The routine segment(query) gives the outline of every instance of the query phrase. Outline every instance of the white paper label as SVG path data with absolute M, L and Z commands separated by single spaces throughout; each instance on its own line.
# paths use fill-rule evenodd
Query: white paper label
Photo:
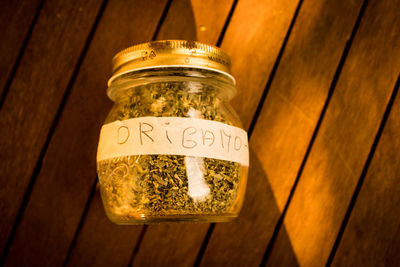
M 237 162 L 245 166 L 249 166 L 249 152 L 247 134 L 243 129 L 215 121 L 193 118 L 167 117 L 141 117 L 120 121 L 116 121 L 102 126 L 97 154 L 97 161 L 100 161 L 117 157 L 133 155 L 144 155 L 161 154 L 211 158 L 229 161 Z

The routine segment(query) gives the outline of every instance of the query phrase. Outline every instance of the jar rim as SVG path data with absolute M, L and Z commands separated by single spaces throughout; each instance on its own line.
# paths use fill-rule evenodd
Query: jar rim
M 231 73 L 231 62 L 229 56 L 220 48 L 210 45 L 194 41 L 174 40 L 163 40 L 144 43 L 129 47 L 121 51 L 115 55 L 112 61 L 113 69 L 113 73 L 108 82 L 108 87 L 118 77 L 127 73 L 146 69 L 175 67 L 204 69 L 217 72 L 227 76 L 235 84 L 235 80 Z

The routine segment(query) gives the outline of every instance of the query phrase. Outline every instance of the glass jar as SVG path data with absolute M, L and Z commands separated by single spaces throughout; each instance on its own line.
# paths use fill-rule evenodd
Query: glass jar
M 197 221 L 222 222 L 237 217 L 242 205 L 246 186 L 249 161 L 247 134 L 243 129 L 239 118 L 228 102 L 235 94 L 235 82 L 230 73 L 230 58 L 218 48 L 196 42 L 170 40 L 172 41 L 157 41 L 134 46 L 120 52 L 113 58 L 113 75 L 109 81 L 107 93 L 109 97 L 115 104 L 107 117 L 101 130 L 97 156 L 97 169 L 102 199 L 107 215 L 112 222 L 119 224 L 132 224 L 171 221 Z

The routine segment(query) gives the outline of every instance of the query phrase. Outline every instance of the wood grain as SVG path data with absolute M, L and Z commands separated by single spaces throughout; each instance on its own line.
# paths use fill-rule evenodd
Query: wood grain
M 217 224 L 208 245 L 202 261 L 203 266 L 233 265 L 237 264 L 245 266 L 258 266 L 262 260 L 266 248 L 289 195 L 325 101 L 334 75 L 346 43 L 349 37 L 361 6 L 361 1 L 318 1 L 304 1 L 289 38 L 280 63 L 272 83 L 250 140 L 250 144 L 254 151 L 256 161 L 252 159 L 248 188 L 246 194 L 249 202 L 245 204 L 238 220 L 228 225 Z M 289 247 L 285 256 L 295 260 L 294 254 Z
M 269 71 L 271 70 L 293 16 L 297 2 L 291 1 L 270 1 L 262 3 L 255 1 L 239 2 L 236 8 L 232 19 L 227 30 L 222 46 L 224 50 L 230 52 L 233 68 L 233 73 L 237 80 L 239 92 L 243 90 L 239 97 L 240 101 L 234 103 L 234 108 L 239 111 L 240 117 L 245 117 L 256 110 L 254 106 L 249 110 L 242 110 L 241 102 L 247 104 L 249 96 L 254 92 L 252 98 L 256 99 L 260 97 L 265 86 Z M 166 262 L 180 266 L 188 266 L 194 263 L 210 224 L 188 224 L 171 226 L 159 225 L 149 226 L 143 240 L 138 253 L 134 259 L 133 266 L 146 266 L 151 262 L 152 266 L 165 266 Z M 254 59 L 251 69 L 252 75 L 243 77 L 242 73 L 248 73 L 249 67 L 247 59 L 254 53 L 254 47 L 258 47 L 259 51 L 265 53 L 260 55 L 259 61 Z M 244 44 L 242 37 L 249 33 L 252 37 L 252 41 Z M 182 262 L 182 243 L 185 247 L 185 260 Z M 263 33 L 268 31 L 271 32 L 267 40 Z M 258 85 L 262 80 L 266 81 L 262 86 Z M 152 253 L 155 249 L 159 254 Z M 258 2 L 257 13 L 255 9 Z M 151 259 L 146 255 L 151 254 Z M 248 23 L 243 23 L 244 19 Z
M 196 26 L 194 18 L 193 9 L 190 1 L 182 0 L 173 0 L 171 4 L 166 17 L 161 26 L 159 31 L 156 36 L 155 36 L 157 40 L 197 40 Z
M 255 113 L 260 99 L 270 74 L 278 55 L 299 1 L 287 0 L 277 0 L 263 1 L 249 0 L 247 1 L 239 1 L 230 23 L 228 27 L 221 46 L 230 56 L 232 61 L 232 72 L 237 81 L 237 94 L 232 101 L 232 105 L 240 116 L 245 129 L 248 129 Z
M 144 239 L 140 246 L 138 253 L 134 259 L 132 266 L 193 266 L 202 241 L 209 226 L 209 224 L 197 223 L 189 224 L 173 224 L 151 225 L 145 234 Z
M 95 157 L 98 138 L 101 125 L 112 104 L 107 98 L 105 92 L 107 80 L 111 73 L 111 58 L 118 51 L 128 46 L 135 41 L 139 42 L 148 40 L 154 32 L 166 2 L 154 1 L 119 1 L 115 0 L 108 3 L 69 95 L 55 131 L 51 139 L 33 190 L 10 249 L 6 264 L 13 265 L 23 265 L 34 262 L 43 265 L 59 266 L 63 263 L 86 204 L 92 187 L 96 179 L 96 168 Z M 70 17 L 74 20 L 79 12 L 74 12 Z M 65 78 L 62 74 L 55 75 L 56 79 Z M 86 18 L 88 12 L 83 12 Z
M 192 0 L 191 2 L 192 4 L 197 33 L 197 40 L 207 43 L 212 44 L 217 44 L 220 35 L 229 13 L 231 9 L 234 2 L 233 0 Z
M 0 224 L 0 252 L 3 250 L 22 202 L 23 197 L 31 178 L 55 116 L 84 46 L 89 33 L 101 4 L 101 1 L 93 0 L 82 3 L 78 1 L 55 1 L 45 2 L 19 65 L 18 69 L 12 82 L 6 99 L 0 111 L 0 171 L 0 213 L 2 217 Z
M 283 224 L 267 259 L 270 266 L 324 265 L 335 241 L 345 213 L 353 210 L 333 260 L 333 266 L 398 266 L 400 239 L 399 198 L 400 98 L 397 88 L 397 96 L 371 162 L 367 161 L 387 104 L 400 71 L 399 0 L 353 0 L 349 1 L 285 0 L 258 1 L 254 0 L 172 0 L 141 0 L 127 1 L 109 0 L 103 13 L 103 0 L 76 1 L 52 0 L 13 1 L 3 0 L 0 6 L 0 42 L 0 96 L 6 96 L 0 111 L 0 237 L 0 252 L 7 240 L 12 241 L 5 266 L 43 265 L 96 266 L 125 266 L 132 261 L 135 266 L 186 266 L 196 264 L 207 266 L 258 266 L 297 176 L 299 180 Z M 246 198 L 240 217 L 233 222 L 216 224 L 203 254 L 198 253 L 211 224 L 166 224 L 149 226 L 143 233 L 141 226 L 116 226 L 106 219 L 98 190 L 92 190 L 96 182 L 95 154 L 100 127 L 112 104 L 105 95 L 106 83 L 111 73 L 111 58 L 116 52 L 134 43 L 148 41 L 153 37 L 167 2 L 171 3 L 168 13 L 158 32 L 157 39 L 193 39 L 216 44 L 233 3 L 236 7 L 223 39 L 222 46 L 232 57 L 234 74 L 237 78 L 239 92 L 233 103 L 247 129 L 253 119 L 259 100 L 268 80 L 268 91 L 251 136 L 251 168 Z M 371 163 L 353 209 L 347 210 L 362 171 Z M 353 42 L 350 35 L 362 2 L 367 2 L 367 8 Z M 338 79 L 333 78 L 346 43 L 352 45 Z M 298 2 L 302 3 L 289 37 L 285 38 Z M 322 124 L 315 128 L 323 109 Z M 336 85 L 332 95 L 328 92 L 331 84 Z M 316 138 L 311 138 L 315 129 L 319 129 Z M 307 150 L 307 161 L 301 166 Z M 322 108 L 328 97 L 327 109 Z M 286 44 L 281 54 L 282 43 Z
M 0 97 L 3 96 L 6 84 L 11 74 L 13 68 L 20 53 L 30 28 L 40 5 L 40 0 L 28 0 L 20 1 L 8 0 L 1 2 L 0 15 L 0 34 L 1 38 L 0 47 L 0 54 L 2 57 L 0 63 Z
M 106 217 L 100 195 L 99 190 L 96 190 L 96 194 L 91 200 L 89 209 L 81 232 L 80 233 L 66 265 L 69 266 L 126 266 L 129 261 L 135 245 L 141 232 L 142 226 L 118 226 L 114 224 Z
M 174 0 L 171 5 L 170 10 L 156 37 L 157 40 L 175 39 L 180 40 L 195 40 L 211 44 L 216 44 L 220 33 L 228 16 L 233 0 L 193 0 L 189 1 L 185 0 Z
M 343 68 L 337 84 L 315 140 L 284 220 L 285 231 L 288 235 L 290 242 L 284 241 L 280 232 L 277 238 L 267 265 L 276 266 L 286 266 L 291 264 L 284 255 L 293 250 L 300 265 L 309 266 L 320 266 L 325 264 L 334 242 L 350 200 L 365 163 L 399 72 L 400 62 L 399 52 L 400 36 L 396 33 L 400 21 L 397 4 L 393 1 L 370 1 L 367 7 Z
M 333 266 L 397 266 L 400 261 L 400 186 L 399 180 L 400 176 L 400 135 L 400 95 L 397 93 L 397 98 L 394 103 L 391 112 L 376 150 L 366 176 L 341 242 L 333 262 Z

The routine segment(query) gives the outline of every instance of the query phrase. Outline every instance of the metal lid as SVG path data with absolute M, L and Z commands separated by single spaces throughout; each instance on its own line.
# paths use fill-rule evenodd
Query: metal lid
M 156 41 L 135 45 L 121 51 L 115 55 L 112 61 L 113 69 L 113 74 L 108 83 L 109 86 L 116 78 L 126 73 L 139 70 L 156 68 L 171 67 L 182 67 L 206 69 L 222 73 L 232 79 L 233 83 L 235 82 L 230 69 L 230 59 L 228 55 L 218 47 L 193 41 L 175 40 L 164 40 L 162 41 Z

